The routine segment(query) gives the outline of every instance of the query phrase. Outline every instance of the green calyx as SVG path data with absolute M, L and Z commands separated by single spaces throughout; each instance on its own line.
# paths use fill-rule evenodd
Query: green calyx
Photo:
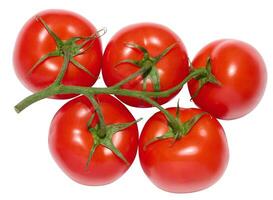
M 144 146 L 144 150 L 146 150 L 147 146 L 158 141 L 164 140 L 167 139 L 173 139 L 173 142 L 170 144 L 174 144 L 175 142 L 188 134 L 194 126 L 199 120 L 203 116 L 208 113 L 204 112 L 197 114 L 185 122 L 183 122 L 180 120 L 179 101 L 178 102 L 176 111 L 176 115 L 175 119 L 176 123 L 172 123 L 168 122 L 168 131 L 164 134 L 160 136 L 154 138 L 147 142 Z
M 152 83 L 154 91 L 156 92 L 160 91 L 160 79 L 158 71 L 156 64 L 167 54 L 172 50 L 177 43 L 175 43 L 171 45 L 161 52 L 158 56 L 154 57 L 151 57 L 148 51 L 144 47 L 134 43 L 126 43 L 126 47 L 132 48 L 138 50 L 143 53 L 143 58 L 140 60 L 135 60 L 129 59 L 123 60 L 116 65 L 116 66 L 122 63 L 129 63 L 141 68 L 145 69 L 145 71 L 142 75 L 143 79 L 143 90 L 146 91 L 147 87 L 147 80 L 149 79 Z
M 75 66 L 81 70 L 82 70 L 94 78 L 96 77 L 85 67 L 74 58 L 76 56 L 80 55 L 84 53 L 89 49 L 91 48 L 95 40 L 100 37 L 106 33 L 106 29 L 105 28 L 98 31 L 90 36 L 82 37 L 81 36 L 77 37 L 73 37 L 67 40 L 61 40 L 50 28 L 43 19 L 39 16 L 38 17 L 37 15 L 36 20 L 41 23 L 44 28 L 46 29 L 49 34 L 54 40 L 56 44 L 56 49 L 53 51 L 49 52 L 41 57 L 30 69 L 27 74 L 31 74 L 38 66 L 49 58 L 54 57 L 64 57 L 69 54 L 69 62 L 70 62 Z
M 198 70 L 202 69 L 202 73 L 193 79 L 195 79 L 197 80 L 199 85 L 198 86 L 197 90 L 196 90 L 191 98 L 192 99 L 194 99 L 199 93 L 202 88 L 205 84 L 210 83 L 220 86 L 222 86 L 221 85 L 220 81 L 216 79 L 216 77 L 212 74 L 211 69 L 211 60 L 209 56 L 206 63 L 207 64 L 203 67 L 198 69 L 194 69 L 191 63 L 190 64 L 190 68 L 192 73 Z
M 114 145 L 112 141 L 114 134 L 127 128 L 140 121 L 141 119 L 136 120 L 136 121 L 125 123 L 119 123 L 115 124 L 105 125 L 105 129 L 102 129 L 100 122 L 93 127 L 91 127 L 92 122 L 95 116 L 95 112 L 88 122 L 87 126 L 89 131 L 93 138 L 93 144 L 90 151 L 86 164 L 86 170 L 88 170 L 92 157 L 94 154 L 97 147 L 101 145 L 109 149 L 127 165 L 129 165 L 128 161 L 124 156 Z M 106 132 L 102 134 L 102 130 L 106 130 Z

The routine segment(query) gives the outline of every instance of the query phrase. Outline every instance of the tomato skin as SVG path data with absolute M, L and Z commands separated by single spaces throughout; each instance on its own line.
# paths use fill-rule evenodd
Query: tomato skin
M 265 64 L 260 54 L 250 45 L 244 42 L 236 40 L 227 39 L 225 40 L 219 40 L 211 43 L 204 47 L 196 56 L 193 61 L 194 68 L 198 68 L 202 66 L 205 66 L 207 58 L 210 57 L 211 59 L 212 72 L 220 82 L 221 86 L 214 85 L 209 83 L 204 86 L 199 93 L 193 100 L 197 106 L 218 118 L 223 119 L 234 119 L 242 117 L 254 109 L 261 99 L 265 90 L 267 79 L 267 74 Z M 192 79 L 188 84 L 190 94 L 193 95 L 199 85 L 196 80 Z
M 187 135 L 181 138 L 172 145 L 173 139 L 160 140 L 149 145 L 144 150 L 144 145 L 153 138 L 162 135 L 168 130 L 167 121 L 165 117 L 162 113 L 158 112 L 148 120 L 143 129 L 140 137 L 139 152 L 139 156 L 142 168 L 147 176 L 155 185 L 164 190 L 170 192 L 181 193 L 192 192 L 207 188 L 216 182 L 223 174 L 228 164 L 229 156 L 228 146 L 224 131 L 219 122 L 213 117 L 207 114 L 202 117 L 194 126 Z M 192 108 L 193 109 L 180 109 L 180 120 L 184 122 L 197 114 L 201 113 L 201 110 Z M 176 108 L 169 108 L 168 110 L 172 115 L 176 116 Z
M 93 137 L 87 128 L 87 123 L 94 111 L 94 109 L 89 101 L 86 97 L 82 96 L 72 100 L 63 106 L 56 114 L 52 121 L 49 136 L 49 145 L 50 151 L 54 159 L 62 170 L 70 177 L 78 183 L 86 185 L 102 185 L 110 183 L 119 178 L 129 167 L 135 158 L 138 145 L 138 130 L 135 124 L 115 134 L 112 140 L 115 146 L 125 157 L 129 161 L 129 166 L 125 163 L 108 149 L 102 146 L 98 146 L 91 160 L 88 170 L 85 170 L 86 164 L 93 141 Z M 129 111 L 115 98 L 109 95 L 98 95 L 96 96 L 101 107 L 106 124 L 130 122 L 135 120 Z M 93 125 L 95 125 L 98 121 L 97 117 L 95 117 Z
M 155 65 L 159 72 L 160 86 L 161 91 L 169 89 L 177 85 L 187 76 L 189 71 L 187 53 L 183 43 L 179 37 L 167 27 L 158 24 L 150 23 L 141 23 L 128 26 L 122 29 L 113 36 L 106 47 L 103 57 L 102 73 L 106 86 L 112 86 L 131 74 L 132 74 L 140 69 L 132 64 L 124 63 L 117 65 L 120 61 L 127 59 L 140 60 L 143 58 L 143 53 L 135 49 L 126 46 L 126 43 L 134 43 L 145 47 L 152 57 L 159 55 L 164 50 L 172 44 L 177 43 L 175 47 Z M 128 105 L 138 107 L 150 107 L 150 105 L 143 101 L 132 97 L 126 97 L 118 96 L 118 98 Z M 125 84 L 122 88 L 133 90 L 143 90 L 143 81 L 142 77 L 138 77 L 137 79 Z M 160 104 L 164 104 L 174 97 L 179 91 L 166 98 L 158 98 L 157 101 Z M 154 91 L 153 85 L 151 81 L 147 79 L 147 91 Z
M 50 85 L 56 78 L 60 70 L 63 63 L 63 57 L 55 57 L 49 58 L 38 66 L 32 73 L 28 75 L 28 72 L 35 63 L 44 55 L 56 49 L 56 44 L 52 37 L 50 36 L 41 23 L 36 20 L 35 16 L 40 16 L 57 35 L 62 40 L 67 40 L 72 37 L 81 36 L 89 36 L 96 32 L 96 29 L 88 20 L 77 14 L 69 11 L 61 10 L 46 10 L 39 13 L 33 17 L 24 25 L 19 34 L 16 43 L 13 57 L 14 67 L 17 76 L 24 85 L 27 88 L 34 92 L 40 91 Z M 95 78 L 78 68 L 71 63 L 69 65 L 63 80 L 63 84 L 69 85 L 86 86 L 92 86 L 97 79 L 100 72 L 102 53 L 102 48 L 100 39 L 97 39 L 91 48 L 83 54 L 73 57 L 93 74 Z M 70 98 L 77 95 L 68 94 L 70 95 L 59 95 L 55 97 L 59 99 Z

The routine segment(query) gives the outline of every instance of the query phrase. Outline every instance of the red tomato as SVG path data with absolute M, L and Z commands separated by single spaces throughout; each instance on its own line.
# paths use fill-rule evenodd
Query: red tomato
M 86 169 L 86 165 L 93 142 L 93 136 L 88 129 L 87 124 L 91 116 L 94 112 L 94 108 L 86 97 L 82 96 L 72 100 L 63 106 L 56 114 L 52 121 L 49 136 L 49 146 L 52 156 L 63 171 L 76 182 L 87 185 L 101 185 L 111 183 L 120 177 L 129 167 L 132 163 L 135 157 L 138 145 L 138 130 L 135 124 L 114 134 L 112 141 L 115 147 L 122 153 L 130 165 L 128 165 L 107 148 L 103 146 L 98 146 L 93 155 L 87 170 Z M 124 105 L 110 95 L 97 95 L 97 99 L 101 107 L 104 118 L 106 124 L 110 124 L 130 122 L 134 121 L 134 118 Z M 92 124 L 94 126 L 98 121 L 97 117 L 95 117 Z
M 138 49 L 128 46 L 128 44 L 136 44 L 145 48 L 148 52 L 150 57 L 154 58 L 162 53 L 167 48 L 176 43 L 172 49 L 155 64 L 153 68 L 157 71 L 159 83 L 159 91 L 167 90 L 179 84 L 188 74 L 188 59 L 186 50 L 180 38 L 168 28 L 161 25 L 150 23 L 141 23 L 128 26 L 122 29 L 116 34 L 113 37 L 108 44 L 104 53 L 102 70 L 103 78 L 107 86 L 111 86 L 117 83 L 140 69 L 141 68 L 133 64 L 127 63 L 117 64 L 122 61 L 128 59 L 139 61 L 144 58 L 144 54 Z M 133 90 L 143 90 L 144 81 L 142 76 L 140 76 L 121 87 L 123 88 Z M 143 101 L 132 97 L 123 97 L 119 96 L 118 98 L 128 105 L 139 107 L 150 107 L 150 105 Z M 155 85 L 149 76 L 146 81 L 146 91 L 155 91 Z M 162 104 L 167 102 L 176 95 L 180 91 L 178 91 L 166 98 L 158 98 L 156 102 Z
M 228 146 L 224 131 L 221 125 L 215 118 L 207 114 L 201 117 L 186 136 L 183 136 L 174 143 L 173 142 L 173 138 L 158 141 L 150 144 L 144 150 L 144 146 L 152 139 L 165 133 L 169 130 L 167 121 L 164 115 L 160 112 L 158 112 L 149 119 L 145 125 L 140 136 L 139 153 L 140 161 L 143 169 L 146 174 L 153 183 L 160 188 L 166 191 L 180 193 L 197 191 L 208 187 L 215 183 L 220 178 L 224 172 L 228 163 L 229 155 Z M 180 109 L 180 120 L 184 122 L 190 119 L 194 116 L 202 112 L 200 109 Z M 169 108 L 168 110 L 172 115 L 176 116 L 176 108 Z
M 233 119 L 241 117 L 253 110 L 259 102 L 264 92 L 267 79 L 267 74 L 265 64 L 260 54 L 253 47 L 246 43 L 236 40 L 226 39 L 228 40 L 219 40 L 211 43 L 204 47 L 196 56 L 193 61 L 194 68 L 205 66 L 207 58 L 210 57 L 212 73 L 221 84 L 220 86 L 209 83 L 205 84 L 198 95 L 193 100 L 197 106 L 218 118 L 225 119 Z M 192 79 L 188 84 L 189 91 L 192 96 L 198 87 L 198 83 L 196 80 Z
M 37 68 L 30 73 L 29 72 L 33 65 L 44 55 L 55 50 L 56 50 L 56 43 L 50 34 L 46 30 L 42 24 L 36 20 L 36 16 L 39 16 L 43 19 L 50 28 L 62 41 L 67 40 L 73 37 L 84 36 L 89 36 L 95 33 L 96 29 L 88 20 L 77 14 L 69 11 L 59 10 L 47 10 L 37 14 L 34 18 L 33 16 L 24 26 L 20 32 L 16 42 L 14 53 L 14 58 L 13 56 L 15 70 L 18 77 L 27 88 L 34 92 L 38 91 L 50 85 L 56 78 L 63 63 L 63 57 L 58 56 L 49 58 L 37 66 Z M 63 84 L 69 85 L 86 86 L 90 86 L 94 84 L 99 74 L 101 65 L 102 53 L 102 49 L 100 40 L 96 39 L 93 44 L 93 46 L 82 54 L 74 57 L 74 59 L 88 70 L 93 76 L 78 68 L 70 62 L 66 73 L 63 80 Z M 69 98 L 76 95 L 58 95 L 57 98 Z

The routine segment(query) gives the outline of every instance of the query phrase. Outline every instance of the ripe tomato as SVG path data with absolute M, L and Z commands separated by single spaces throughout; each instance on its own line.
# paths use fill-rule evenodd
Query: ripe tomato
M 205 66 L 207 58 L 210 57 L 212 73 L 221 84 L 221 86 L 209 83 L 205 84 L 198 95 L 193 100 L 197 106 L 218 118 L 225 119 L 233 119 L 241 117 L 245 115 L 255 108 L 263 95 L 265 89 L 267 78 L 267 74 L 265 64 L 260 54 L 250 45 L 241 41 L 227 39 L 225 40 L 219 40 L 211 43 L 204 47 L 196 56 L 193 61 L 193 67 L 197 68 Z M 193 95 L 198 87 L 198 82 L 193 79 L 188 84 L 190 94 Z
M 201 117 L 187 134 L 174 142 L 173 138 L 162 140 L 160 140 L 150 144 L 144 149 L 145 145 L 152 139 L 162 135 L 168 131 L 169 129 L 167 121 L 164 115 L 160 112 L 158 112 L 149 119 L 145 125 L 140 136 L 139 153 L 140 162 L 145 173 L 154 184 L 160 188 L 167 191 L 180 193 L 197 191 L 208 187 L 216 182 L 221 177 L 225 170 L 228 162 L 229 156 L 228 146 L 224 131 L 219 122 L 213 117 L 207 114 Z M 194 116 L 201 113 L 202 111 L 198 109 L 179 109 L 180 119 L 183 123 Z M 169 108 L 168 110 L 172 115 L 176 116 L 176 108 Z
M 52 121 L 49 136 L 49 147 L 53 157 L 61 169 L 70 177 L 77 182 L 86 185 L 101 185 L 111 183 L 120 177 L 129 167 L 132 163 L 135 157 L 138 145 L 138 130 L 135 124 L 115 133 L 112 139 L 114 145 L 123 155 L 128 160 L 128 165 L 111 151 L 107 148 L 101 145 L 97 147 L 93 155 L 87 169 L 86 166 L 91 148 L 94 143 L 94 139 L 93 136 L 89 130 L 87 124 L 91 116 L 94 112 L 94 108 L 86 97 L 82 96 L 72 100 L 63 106 L 56 114 Z M 134 117 L 130 113 L 123 104 L 113 97 L 109 95 L 97 95 L 96 97 L 101 109 L 106 124 L 112 124 L 130 122 L 134 121 Z M 93 127 L 98 121 L 97 115 L 92 122 Z
M 161 25 L 150 23 L 141 23 L 128 26 L 122 29 L 114 35 L 108 44 L 104 53 L 102 69 L 103 78 L 107 86 L 111 86 L 117 83 L 140 69 L 144 65 L 151 65 L 152 69 L 147 73 L 145 78 L 140 76 L 121 87 L 123 88 L 133 90 L 162 91 L 169 89 L 179 84 L 188 74 L 188 59 L 186 50 L 180 38 L 168 28 Z M 149 107 L 150 105 L 143 101 L 132 97 L 127 97 L 117 96 L 120 100 L 129 105 L 137 107 Z M 166 98 L 158 98 L 157 102 L 161 104 L 166 103 L 180 91 L 178 91 Z M 154 59 L 172 45 L 167 54 L 162 57 L 157 63 L 153 63 Z M 134 45 L 138 45 L 147 49 L 148 57 L 144 63 L 145 55 L 142 50 L 133 46 Z M 128 62 L 120 63 L 120 62 L 128 59 L 132 61 L 139 61 L 139 66 Z
M 56 79 L 64 60 L 62 56 L 53 56 L 48 58 L 37 66 L 31 73 L 29 73 L 31 69 L 40 58 L 45 55 L 56 50 L 56 42 L 42 24 L 42 23 L 37 20 L 37 16 L 40 16 L 49 27 L 62 41 L 66 41 L 74 37 L 84 36 L 85 37 L 90 36 L 96 32 L 96 28 L 87 20 L 78 14 L 69 11 L 59 10 L 47 10 L 37 14 L 37 15 L 31 18 L 23 27 L 18 36 L 15 47 L 13 60 L 16 73 L 18 77 L 27 88 L 34 92 L 38 91 L 50 85 Z M 89 71 L 91 75 L 80 69 L 70 62 L 66 73 L 62 82 L 67 85 L 90 86 L 94 84 L 99 74 L 101 65 L 102 53 L 102 49 L 100 40 L 96 39 L 91 47 L 82 54 L 74 57 L 75 60 Z M 69 98 L 76 95 L 58 95 L 57 98 Z

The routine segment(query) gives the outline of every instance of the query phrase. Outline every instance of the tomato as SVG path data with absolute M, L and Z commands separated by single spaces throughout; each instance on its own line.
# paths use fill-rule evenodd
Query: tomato
M 167 121 L 164 115 L 160 112 L 155 114 L 148 120 L 143 129 L 140 137 L 139 152 L 139 156 L 142 168 L 150 180 L 158 187 L 166 191 L 180 193 L 197 191 L 208 187 L 216 182 L 221 177 L 225 170 L 228 163 L 229 157 L 228 145 L 223 128 L 217 120 L 208 114 L 203 115 L 190 130 L 187 135 L 183 136 L 174 142 L 173 138 L 161 140 L 151 143 L 144 148 L 146 144 L 154 138 L 164 135 L 169 129 Z M 183 109 L 181 107 L 179 111 L 180 115 L 179 119 L 184 122 L 196 115 L 202 113 L 202 111 L 194 108 L 190 109 Z M 174 117 L 176 114 L 176 108 L 169 108 L 168 110 Z
M 205 84 L 198 94 L 193 100 L 197 106 L 218 118 L 225 119 L 233 119 L 241 117 L 253 110 L 260 101 L 266 87 L 267 75 L 265 64 L 260 54 L 250 45 L 244 42 L 236 40 L 227 39 L 225 40 L 219 40 L 211 43 L 206 46 L 197 54 L 192 63 L 194 68 L 204 67 L 209 56 L 210 57 L 212 73 L 221 84 L 221 86 L 209 83 Z M 190 94 L 193 95 L 198 87 L 198 82 L 193 79 L 188 84 Z
M 140 76 L 122 86 L 122 88 L 132 90 L 161 91 L 169 89 L 179 84 L 188 74 L 188 59 L 186 50 L 180 38 L 168 28 L 158 24 L 148 23 L 141 23 L 128 26 L 122 29 L 112 37 L 106 48 L 103 57 L 103 61 L 102 70 L 103 78 L 107 86 L 111 86 L 115 84 L 137 71 L 145 65 L 149 65 L 153 68 L 144 76 Z M 129 105 L 137 107 L 150 107 L 150 105 L 143 101 L 136 98 L 117 96 L 120 100 Z M 159 104 L 163 104 L 167 102 L 176 95 L 180 91 L 178 91 L 165 98 L 157 98 L 156 100 Z M 154 59 L 163 53 L 168 47 L 172 47 L 158 62 L 154 63 Z M 120 63 L 125 60 L 138 61 L 138 64 L 125 62 Z M 147 51 L 147 59 L 145 59 L 145 55 L 141 46 Z M 138 47 L 132 45 L 138 45 Z
M 86 165 L 91 149 L 94 144 L 94 138 L 87 126 L 89 120 L 94 112 L 94 108 L 87 98 L 82 96 L 72 100 L 63 106 L 56 114 L 52 121 L 49 136 L 49 146 L 51 154 L 61 169 L 70 177 L 77 182 L 86 185 L 101 185 L 111 183 L 120 177 L 129 167 L 132 163 L 135 157 L 138 145 L 138 130 L 135 124 L 115 133 L 112 139 L 114 146 L 121 152 L 128 162 L 127 164 L 106 147 L 99 145 L 96 149 L 87 168 Z M 104 119 L 106 124 L 126 123 L 134 121 L 134 117 L 130 113 L 123 104 L 113 97 L 109 95 L 97 95 L 96 98 L 101 108 Z M 94 126 L 99 122 L 96 115 L 91 125 Z
M 62 66 L 64 59 L 62 56 L 53 56 L 46 59 L 42 62 L 32 71 L 30 71 L 40 58 L 45 55 L 56 50 L 56 42 L 38 19 L 37 16 L 40 16 L 49 27 L 62 41 L 66 41 L 74 37 L 84 36 L 85 37 L 90 36 L 96 32 L 96 28 L 87 20 L 78 14 L 69 11 L 59 10 L 47 10 L 37 14 L 36 16 L 31 18 L 23 27 L 18 36 L 15 46 L 14 54 L 13 58 L 15 71 L 18 77 L 27 88 L 34 92 L 41 90 L 50 85 L 56 78 Z M 102 53 L 102 49 L 100 40 L 96 39 L 90 48 L 83 53 L 74 57 L 75 61 L 87 69 L 91 73 L 89 74 L 82 70 L 74 64 L 70 62 L 62 83 L 66 85 L 87 86 L 92 86 L 97 79 L 100 72 Z M 59 95 L 55 98 L 69 98 L 76 95 L 68 94 L 70 95 Z

